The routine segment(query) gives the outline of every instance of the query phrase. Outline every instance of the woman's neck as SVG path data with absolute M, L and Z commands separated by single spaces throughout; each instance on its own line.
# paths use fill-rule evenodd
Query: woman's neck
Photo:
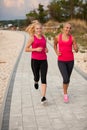
M 35 34 L 36 37 L 40 39 L 41 37 L 42 39 L 42 34 L 39 35 Z
M 64 34 L 62 34 L 62 38 L 64 41 L 68 41 L 69 39 L 69 34 L 62 33 Z
M 63 33 L 62 35 L 65 37 L 68 37 L 70 34 Z

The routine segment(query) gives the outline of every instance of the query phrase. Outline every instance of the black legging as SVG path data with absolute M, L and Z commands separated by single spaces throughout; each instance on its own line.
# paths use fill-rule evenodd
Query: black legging
M 63 78 L 63 82 L 64 84 L 68 84 L 70 81 L 70 76 L 73 69 L 74 63 L 74 61 L 58 61 L 58 63 L 59 69 Z
M 46 78 L 48 66 L 47 60 L 39 60 L 31 59 L 31 66 L 34 76 L 34 81 L 36 82 L 40 81 L 39 80 L 41 74 L 41 83 L 46 84 L 47 80 L 46 82 Z

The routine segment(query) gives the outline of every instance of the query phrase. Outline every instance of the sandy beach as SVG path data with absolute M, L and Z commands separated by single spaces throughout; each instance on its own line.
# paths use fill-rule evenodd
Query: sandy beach
M 11 73 L 17 58 L 23 45 L 24 41 L 24 35 L 22 35 L 22 34 L 15 31 L 7 31 L 1 30 L 0 33 L 0 106 L 2 105 L 3 99 L 6 89 L 10 76 Z M 84 53 L 80 53 L 82 52 L 75 53 L 75 60 L 76 64 L 81 70 L 87 74 L 87 51 Z
M 85 53 L 77 52 L 79 53 L 74 53 L 75 60 L 75 64 L 80 70 L 86 74 L 87 74 L 87 50 L 85 50 Z
M 12 31 L 0 30 L 0 107 L 3 101 L 3 98 L 6 90 L 6 86 L 7 87 L 10 76 L 11 73 L 16 62 L 16 60 L 19 54 L 24 42 L 24 35 L 18 32 L 14 31 Z

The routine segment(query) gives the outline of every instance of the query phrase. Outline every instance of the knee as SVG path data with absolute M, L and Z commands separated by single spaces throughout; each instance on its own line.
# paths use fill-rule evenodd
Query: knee
M 42 84 L 46 84 L 46 78 L 42 78 L 41 80 Z
M 69 84 L 70 81 L 69 78 L 65 78 L 63 81 L 64 84 Z

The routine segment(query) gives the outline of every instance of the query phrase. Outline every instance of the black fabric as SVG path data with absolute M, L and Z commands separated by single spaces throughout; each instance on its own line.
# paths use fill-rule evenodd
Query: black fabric
M 70 81 L 70 77 L 73 69 L 74 63 L 74 61 L 58 61 L 58 66 L 60 71 L 63 78 L 63 82 L 64 84 L 68 84 Z
M 34 76 L 34 81 L 37 82 L 39 81 L 41 75 L 41 83 L 46 84 L 47 80 L 46 82 L 46 78 L 47 74 L 48 66 L 47 60 L 39 60 L 31 59 L 31 66 Z

